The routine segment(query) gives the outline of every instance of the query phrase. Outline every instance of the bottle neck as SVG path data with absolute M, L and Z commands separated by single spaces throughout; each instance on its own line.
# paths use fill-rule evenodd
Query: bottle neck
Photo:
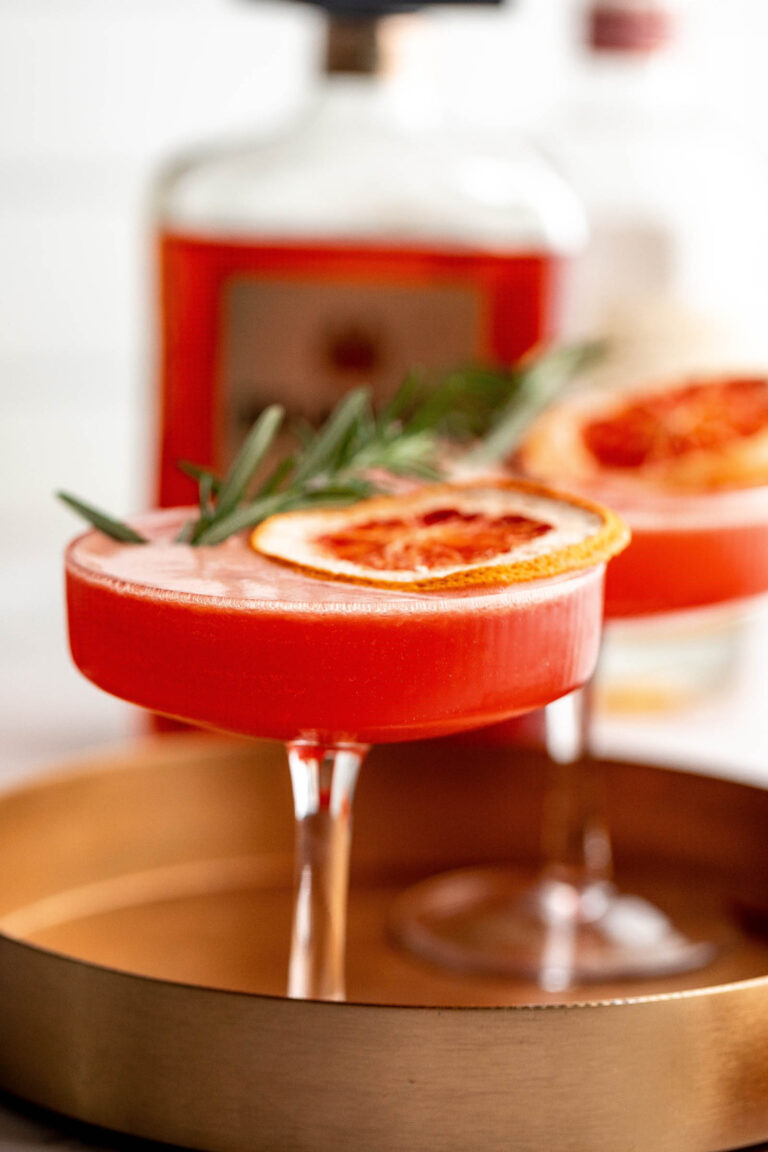
M 635 107 L 639 110 L 655 102 L 665 103 L 680 93 L 683 70 L 676 33 L 678 22 L 669 5 L 658 0 L 593 0 L 586 10 L 582 27 L 582 46 L 577 63 L 580 94 L 585 101 L 603 105 L 609 115 L 612 109 L 623 112 Z
M 343 76 L 373 76 L 380 70 L 382 63 L 383 34 L 382 30 L 383 18 L 369 15 L 357 17 L 332 13 L 327 17 L 324 68 L 326 75 Z
M 328 131 L 364 132 L 370 129 L 385 126 L 392 117 L 390 113 L 390 95 L 387 83 L 376 75 L 358 75 L 347 73 L 332 73 L 325 76 L 314 93 L 310 113 L 313 131 L 318 134 Z
M 433 65 L 431 43 L 423 21 L 416 15 L 352 18 L 333 15 L 328 18 L 323 77 L 315 94 L 313 119 L 319 131 L 326 125 L 364 131 L 367 127 L 392 128 L 401 131 L 417 131 L 436 126 L 440 119 L 436 84 L 431 82 Z
M 643 103 L 658 97 L 660 91 L 674 87 L 675 66 L 668 54 L 659 52 L 638 54 L 623 54 L 589 48 L 582 53 L 580 61 L 581 87 L 585 95 L 630 103 Z
M 571 93 L 574 109 L 609 120 L 638 114 L 654 120 L 675 111 L 680 114 L 696 105 L 695 91 L 691 86 L 690 65 L 676 41 L 670 41 L 651 50 L 631 52 L 615 51 L 584 45 L 576 60 Z
M 354 17 L 331 14 L 327 18 L 324 54 L 324 71 L 327 76 L 360 76 L 389 78 L 412 71 L 414 67 L 423 66 L 431 45 L 427 21 L 419 12 L 395 15 Z

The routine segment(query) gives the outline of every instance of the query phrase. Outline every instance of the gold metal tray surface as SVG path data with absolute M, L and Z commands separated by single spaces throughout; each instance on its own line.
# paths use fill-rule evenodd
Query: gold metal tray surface
M 348 1003 L 293 1002 L 283 995 L 289 938 L 293 813 L 282 747 L 192 734 L 148 741 L 76 764 L 0 798 L 0 1086 L 35 1103 L 122 1132 L 214 1152 L 419 1152 L 507 1152 L 511 1149 L 587 1152 L 719 1152 L 768 1139 L 768 936 L 761 935 L 768 884 L 768 792 L 727 782 L 631 764 L 608 764 L 609 799 L 619 873 L 626 887 L 654 898 L 689 924 L 724 939 L 719 959 L 700 973 L 548 996 L 529 984 L 442 972 L 393 946 L 386 927 L 391 901 L 406 885 L 443 869 L 479 863 L 535 860 L 545 766 L 539 754 L 439 741 L 374 750 L 362 774 L 357 799 L 348 953 Z

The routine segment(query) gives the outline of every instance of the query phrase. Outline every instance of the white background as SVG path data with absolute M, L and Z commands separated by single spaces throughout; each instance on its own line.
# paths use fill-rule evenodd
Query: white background
M 80 680 L 68 663 L 61 599 L 61 550 L 76 523 L 51 497 L 55 487 L 68 487 L 119 513 L 142 505 L 148 496 L 152 427 L 152 260 L 147 205 L 150 178 L 159 161 L 179 146 L 263 126 L 287 114 L 308 91 L 320 44 L 320 18 L 313 9 L 289 3 L 256 4 L 243 0 L 0 0 L 0 602 L 0 778 L 126 734 L 136 722 L 133 713 Z M 574 7 L 566 0 L 520 0 L 514 8 L 482 13 L 444 12 L 433 17 L 437 80 L 443 101 L 457 113 L 535 128 L 567 84 Z M 768 99 L 764 54 L 768 36 L 768 4 L 761 0 L 689 0 L 690 38 L 681 59 L 680 78 L 756 152 L 764 147 Z M 637 746 L 690 757 L 693 735 L 707 764 L 724 765 L 730 757 L 746 773 L 761 774 L 760 721 L 747 731 L 743 717 L 757 715 L 755 688 L 761 686 L 761 652 L 753 645 L 745 665 L 747 676 L 725 703 L 701 705 L 694 715 L 606 729 L 607 738 L 633 735 Z M 723 725 L 735 706 L 740 720 L 727 738 Z

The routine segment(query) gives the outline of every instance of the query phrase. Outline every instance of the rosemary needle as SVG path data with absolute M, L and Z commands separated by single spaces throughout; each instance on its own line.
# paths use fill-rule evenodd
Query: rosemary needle
M 147 543 L 147 540 L 128 525 L 113 518 L 74 496 L 63 491 L 56 492 L 57 497 L 93 526 L 109 537 L 123 542 L 139 544 Z

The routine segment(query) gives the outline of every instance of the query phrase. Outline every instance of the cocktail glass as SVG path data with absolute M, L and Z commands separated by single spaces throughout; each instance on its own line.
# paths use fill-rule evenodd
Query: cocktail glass
M 610 829 L 606 814 L 604 769 L 587 755 L 591 722 L 591 689 L 587 686 L 547 706 L 540 719 L 540 734 L 553 764 L 552 782 L 546 799 L 542 846 L 545 865 L 536 878 L 514 873 L 510 868 L 482 869 L 433 877 L 404 895 L 394 916 L 395 932 L 407 946 L 436 962 L 467 970 L 526 976 L 553 993 L 586 982 L 653 977 L 692 970 L 707 964 L 718 952 L 718 943 L 687 930 L 649 900 L 622 891 L 614 884 Z M 605 609 L 606 623 L 697 611 L 742 602 L 768 592 L 768 485 L 701 493 L 653 491 L 641 485 L 580 480 L 577 490 L 617 510 L 632 532 L 631 544 L 607 568 Z M 487 735 L 493 743 L 516 741 L 520 729 L 514 721 Z
M 149 544 L 121 544 L 92 531 L 73 541 L 65 555 L 70 647 L 79 670 L 104 690 L 156 712 L 231 732 L 286 741 L 296 818 L 296 886 L 287 993 L 296 998 L 343 999 L 344 955 L 352 802 L 359 769 L 370 743 L 401 741 L 461 731 L 535 709 L 585 683 L 594 669 L 601 627 L 604 563 L 597 563 L 566 574 L 509 585 L 416 593 L 322 580 L 255 555 L 241 536 L 208 548 L 173 543 L 185 512 L 152 513 L 134 522 Z
M 616 977 L 646 977 L 695 969 L 708 963 L 718 951 L 718 941 L 696 937 L 647 900 L 623 892 L 613 883 L 610 827 L 604 808 L 602 769 L 586 757 L 591 721 L 591 694 L 586 689 L 574 697 L 572 705 L 581 739 L 573 744 L 571 755 L 557 757 L 558 733 L 564 723 L 555 706 L 547 709 L 547 745 L 560 762 L 550 800 L 550 819 L 544 843 L 548 863 L 538 885 L 540 900 L 571 908 L 570 931 L 560 930 L 560 958 L 550 964 L 544 980 L 553 986 Z M 606 628 L 614 622 L 662 617 L 668 613 L 698 614 L 716 606 L 741 604 L 768 591 L 768 486 L 714 493 L 674 495 L 660 492 L 644 497 L 603 487 L 600 495 L 618 509 L 633 531 L 630 547 L 611 564 L 606 582 Z

